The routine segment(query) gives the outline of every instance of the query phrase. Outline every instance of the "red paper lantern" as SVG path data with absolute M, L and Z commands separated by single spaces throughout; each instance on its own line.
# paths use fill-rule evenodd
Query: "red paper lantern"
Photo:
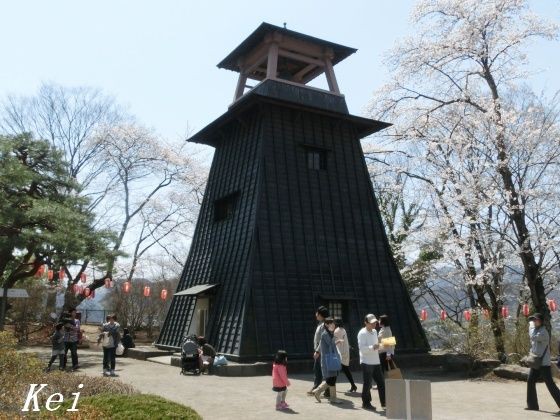
M 442 320 L 442 321 L 446 320 L 447 316 L 447 314 L 445 310 L 441 310 L 440 313 L 440 320 Z
M 166 289 L 162 289 L 160 296 L 162 300 L 166 300 L 167 298 L 168 293 Z
M 52 281 L 54 277 L 54 270 L 48 270 L 48 272 L 47 277 L 49 281 Z
M 112 285 L 112 280 L 110 278 L 106 278 L 104 284 L 105 282 L 105 286 L 106 288 L 110 288 L 114 285 Z
M 530 312 L 530 308 L 528 304 L 526 303 L 522 305 L 522 314 L 526 317 L 528 317 Z
M 59 280 L 63 280 L 65 276 L 65 272 L 63 268 L 60 268 L 58 275 L 59 279 Z
M 465 310 L 464 313 L 464 317 L 467 322 L 470 322 L 471 320 L 471 311 L 469 310 Z
M 149 297 L 151 293 L 151 288 L 148 286 L 144 286 L 143 290 L 143 294 L 145 297 Z
M 549 309 L 551 312 L 555 312 L 557 309 L 557 304 L 555 300 L 554 299 L 550 299 L 549 301 L 548 299 L 548 305 Z
M 509 315 L 509 310 L 507 306 L 503 306 L 501 309 L 501 314 L 503 318 L 507 318 Z
M 87 279 L 86 273 L 82 272 L 80 275 L 80 279 L 82 283 L 85 283 Z
M 89 297 L 91 293 L 91 291 L 89 287 L 87 287 L 83 290 L 85 291 L 83 292 L 85 297 Z
M 95 290 L 92 290 L 89 296 L 88 295 L 88 299 L 92 299 L 95 298 Z
M 131 289 L 131 283 L 132 282 L 128 281 L 124 283 L 122 288 L 124 293 L 129 293 Z
M 420 318 L 422 321 L 426 321 L 427 320 L 428 314 L 426 309 L 422 309 L 421 311 Z
M 80 286 L 77 284 L 73 284 L 72 286 L 72 290 L 74 294 L 79 294 L 80 292 Z

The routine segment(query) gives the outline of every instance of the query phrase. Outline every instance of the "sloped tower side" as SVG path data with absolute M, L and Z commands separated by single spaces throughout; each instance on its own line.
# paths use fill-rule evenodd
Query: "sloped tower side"
M 247 286 L 252 238 L 255 224 L 257 197 L 261 117 L 259 113 L 240 116 L 238 122 L 224 129 L 224 135 L 216 148 L 192 244 L 177 290 L 182 291 L 198 285 L 217 284 L 209 314 L 207 335 L 209 340 L 220 352 L 235 354 L 239 352 L 242 324 L 242 319 L 247 298 Z M 197 295 L 179 295 L 174 297 L 160 335 L 156 344 L 161 347 L 178 348 L 189 330 L 193 319 Z M 232 216 L 216 222 L 214 205 L 218 199 L 232 195 L 236 196 Z
M 365 315 L 370 312 L 390 315 L 400 351 L 416 352 L 429 350 L 429 346 L 390 250 L 375 197 L 358 135 L 352 123 L 318 113 L 276 105 L 267 105 L 260 110 L 264 113 L 263 135 L 262 186 L 259 198 L 254 260 L 250 277 L 251 303 L 248 308 L 242 352 L 247 359 L 272 354 L 278 349 L 286 349 L 291 357 L 308 357 L 312 352 L 310 336 L 315 324 L 313 317 L 315 308 L 330 301 L 345 302 L 345 321 L 352 343 Z M 327 151 L 325 170 L 309 170 L 306 153 L 310 148 Z

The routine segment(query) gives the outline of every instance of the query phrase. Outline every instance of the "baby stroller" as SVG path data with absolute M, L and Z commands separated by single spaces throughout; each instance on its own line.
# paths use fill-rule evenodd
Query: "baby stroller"
M 196 375 L 200 375 L 199 346 L 198 345 L 196 336 L 188 336 L 183 343 L 181 351 L 181 374 L 185 375 L 190 372 Z

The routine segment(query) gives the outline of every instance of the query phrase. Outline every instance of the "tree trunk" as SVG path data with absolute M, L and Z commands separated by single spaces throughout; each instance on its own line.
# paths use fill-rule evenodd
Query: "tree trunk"
M 531 241 L 530 233 L 527 225 L 524 204 L 515 185 L 513 176 L 508 163 L 509 156 L 507 150 L 505 135 L 505 128 L 502 115 L 498 90 L 491 69 L 486 65 L 484 76 L 490 89 L 494 103 L 493 112 L 497 127 L 496 139 L 497 159 L 498 164 L 497 171 L 509 196 L 508 203 L 510 213 L 509 217 L 517 233 L 517 243 L 520 249 L 520 258 L 524 268 L 524 272 L 530 292 L 533 303 L 537 311 L 543 314 L 545 327 L 551 333 L 551 315 L 547 304 L 543 278 Z
M 5 325 L 5 319 L 7 307 L 7 298 L 8 288 L 6 284 L 2 289 L 2 296 L 0 299 L 0 331 L 4 331 Z
M 47 293 L 46 307 L 47 311 L 49 311 L 53 313 L 56 313 L 56 298 L 57 294 L 56 289 L 52 290 L 48 290 Z
M 505 346 L 505 326 L 504 319 L 500 315 L 499 310 L 492 310 L 491 315 L 491 325 L 495 343 L 495 347 L 498 354 L 498 359 L 503 362 L 506 362 L 507 356 Z
M 70 283 L 68 287 L 66 289 L 64 296 L 63 309 L 72 308 L 73 308 L 77 307 L 80 303 L 75 294 L 74 295 L 73 286 L 74 284 Z

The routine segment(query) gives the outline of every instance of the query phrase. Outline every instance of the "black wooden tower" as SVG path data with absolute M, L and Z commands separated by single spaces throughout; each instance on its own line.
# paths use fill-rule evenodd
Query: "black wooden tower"
M 193 241 L 179 285 L 157 343 L 160 348 L 179 348 L 184 335 L 204 334 L 217 350 L 234 360 L 245 361 L 268 359 L 279 349 L 285 349 L 292 358 L 309 357 L 312 351 L 312 335 L 315 327 L 314 310 L 320 304 L 328 306 L 332 314 L 343 318 L 353 340 L 366 313 L 391 315 L 399 351 L 420 352 L 430 348 L 390 251 L 360 143 L 361 138 L 387 127 L 387 123 L 349 115 L 344 97 L 339 91 L 333 66 L 357 50 L 272 25 L 263 23 L 217 66 L 240 73 L 233 101 L 227 112 L 196 134 L 189 140 L 215 147 L 215 153 Z M 306 84 L 322 74 L 327 79 L 328 90 L 311 87 Z M 248 79 L 256 81 L 254 86 L 247 86 Z

